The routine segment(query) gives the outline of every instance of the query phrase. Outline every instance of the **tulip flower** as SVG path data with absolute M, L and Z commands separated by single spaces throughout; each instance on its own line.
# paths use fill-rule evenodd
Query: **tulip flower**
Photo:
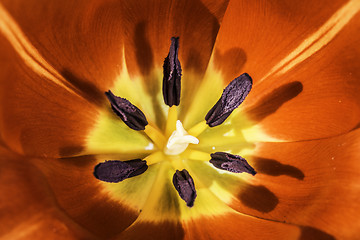
M 360 235 L 360 162 L 360 2 L 356 0 L 313 1 L 175 0 L 138 1 L 110 0 L 49 1 L 41 0 L 0 0 L 0 235 L 3 239 L 358 239 Z

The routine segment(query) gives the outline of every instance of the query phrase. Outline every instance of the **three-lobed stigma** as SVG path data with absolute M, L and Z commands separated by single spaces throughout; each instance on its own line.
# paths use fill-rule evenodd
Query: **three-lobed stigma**
M 168 155 L 176 155 L 180 154 L 185 151 L 189 144 L 197 144 L 200 142 L 199 141 L 196 137 L 189 135 L 183 127 L 182 123 L 178 120 L 177 119 L 176 125 L 176 129 L 169 138 L 165 148 L 164 153 Z

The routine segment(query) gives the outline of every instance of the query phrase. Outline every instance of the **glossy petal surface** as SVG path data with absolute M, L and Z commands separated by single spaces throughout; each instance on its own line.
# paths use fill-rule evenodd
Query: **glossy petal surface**
M 267 132 L 276 137 L 288 141 L 294 141 L 334 136 L 353 129 L 359 122 L 360 107 L 359 90 L 358 72 L 359 68 L 359 11 L 360 7 L 358 1 L 334 1 L 326 4 L 326 9 L 320 0 L 315 4 L 310 1 L 292 2 L 280 1 L 273 3 L 266 1 L 259 3 L 248 3 L 244 1 L 232 1 L 225 16 L 215 46 L 214 55 L 214 65 L 221 70 L 227 79 L 231 79 L 245 70 L 254 78 L 254 89 L 244 105 L 249 106 L 248 114 L 255 121 L 260 122 Z M 234 24 L 242 31 L 233 31 Z
M 68 217 L 59 207 L 45 176 L 28 161 L 31 160 L 12 153 L 0 146 L 0 160 L 1 164 L 0 177 L 0 189 L 1 193 L 0 200 L 0 209 L 1 213 L 0 220 L 1 224 L 0 231 L 0 237 L 3 239 L 39 239 L 43 238 L 60 239 L 95 239 L 95 237 Z
M 70 90 L 63 87 L 46 77 L 38 74 L 25 64 L 19 56 L 5 39 L 2 35 L 0 38 L 2 51 L 1 58 L 2 66 L 0 70 L 0 94 L 1 104 L 0 108 L 1 120 L 0 128 L 2 137 L 8 146 L 20 153 L 26 154 L 30 156 L 52 156 L 54 157 L 71 155 L 80 153 L 84 147 L 84 139 L 87 133 L 88 128 L 94 124 L 94 117 L 98 114 L 95 107 L 81 97 Z
M 360 68 L 359 1 L 255 1 L 112 1 L 42 1 L 3 0 L 0 4 L 0 189 L 3 193 L 0 198 L 0 236 L 6 239 L 99 239 L 285 239 L 357 239 L 359 226 L 358 213 L 360 209 L 359 164 Z M 206 114 L 216 102 L 227 83 L 247 71 L 253 80 L 253 88 L 243 104 L 220 125 L 210 129 L 204 122 Z M 179 58 L 182 68 L 181 102 L 178 108 L 168 110 L 161 93 L 162 65 L 168 51 L 170 37 L 179 37 Z M 100 181 L 93 176 L 94 166 L 107 160 L 127 161 L 131 159 L 144 159 L 150 164 L 146 172 L 116 184 Z M 144 131 L 133 131 L 114 115 L 104 95 L 109 89 L 117 95 L 127 99 L 141 110 L 149 121 Z M 221 171 L 210 164 L 211 154 L 220 151 L 242 156 L 257 172 L 256 176 Z M 169 156 L 162 150 L 175 125 L 179 119 L 189 134 L 195 132 L 200 144 L 191 144 L 180 154 Z M 173 173 L 185 168 L 193 178 L 197 196 L 193 207 L 188 208 L 172 184 Z

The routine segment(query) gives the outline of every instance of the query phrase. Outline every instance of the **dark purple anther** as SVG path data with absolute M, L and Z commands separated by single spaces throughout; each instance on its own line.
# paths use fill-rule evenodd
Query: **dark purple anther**
M 128 178 L 134 177 L 143 173 L 148 169 L 148 167 L 145 160 L 137 159 L 133 159 L 135 160 L 123 161 L 114 160 L 102 162 L 95 166 L 93 175 L 98 179 L 102 181 L 108 182 L 112 182 L 116 183 L 124 180 Z
M 224 90 L 221 97 L 218 101 L 207 114 L 205 118 L 207 124 L 211 127 L 217 126 L 224 122 L 227 118 L 232 112 L 234 110 L 241 104 L 249 93 L 252 87 L 252 79 L 247 73 L 243 73 L 243 74 L 233 80 Z
M 165 58 L 163 68 L 163 96 L 165 104 L 171 107 L 174 105 L 178 106 L 180 102 L 181 84 L 181 74 L 182 70 L 181 67 L 180 62 L 178 58 L 179 38 L 171 37 L 171 44 L 169 52 L 167 57 Z
M 254 175 L 256 174 L 256 172 L 248 163 L 245 159 L 237 155 L 233 155 L 228 153 L 222 152 L 217 152 L 212 154 L 211 153 L 211 158 L 210 163 L 211 163 L 217 168 L 228 171 L 236 173 L 240 173 L 245 172 Z
M 126 125 L 132 129 L 137 130 L 144 130 L 146 125 L 148 124 L 147 120 L 145 116 L 141 110 L 132 104 L 127 100 L 123 98 L 115 96 L 110 90 L 109 91 L 105 93 L 110 103 L 113 110 L 123 121 Z
M 176 172 L 173 176 L 173 184 L 175 188 L 178 192 L 180 197 L 185 201 L 188 207 L 192 207 L 194 204 L 195 199 L 197 196 L 193 180 L 186 169 L 181 170 L 183 171 L 176 170 Z

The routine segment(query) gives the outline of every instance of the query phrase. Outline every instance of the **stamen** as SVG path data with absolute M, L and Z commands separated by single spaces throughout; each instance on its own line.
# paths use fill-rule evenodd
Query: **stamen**
M 137 176 L 145 172 L 148 168 L 146 161 L 139 159 L 132 160 L 126 161 L 121 161 L 115 160 L 102 162 L 95 166 L 93 175 L 98 179 L 102 181 L 116 183 L 124 180 L 128 178 Z
M 208 124 L 207 126 L 205 119 L 204 121 L 202 121 L 197 124 L 191 128 L 188 132 L 190 135 L 197 137 L 198 136 L 208 128 Z
M 193 144 L 197 144 L 200 142 L 199 141 L 196 137 L 189 135 L 183 127 L 181 121 L 177 120 L 176 125 L 176 129 L 169 138 L 168 142 L 165 149 L 164 150 L 165 154 L 170 155 L 177 155 L 185 151 L 188 146 L 191 142 Z
M 223 152 L 217 152 L 212 154 L 211 153 L 211 158 L 210 163 L 211 163 L 217 168 L 228 171 L 236 173 L 240 173 L 245 172 L 254 175 L 257 173 L 248 163 L 245 159 L 240 156 L 227 153 Z
M 157 151 L 155 152 L 154 152 L 144 158 L 145 161 L 147 162 L 148 166 L 155 164 L 156 164 L 165 160 L 167 158 L 163 155 L 165 154 L 161 151 Z
M 157 147 L 162 149 L 166 143 L 166 139 L 165 138 L 161 132 L 158 128 L 153 126 L 149 124 L 150 125 L 147 125 L 144 131 L 147 136 L 148 136 Z
M 178 106 L 180 102 L 181 84 L 181 73 L 182 71 L 180 63 L 178 59 L 179 37 L 171 37 L 171 44 L 169 52 L 167 57 L 165 58 L 163 68 L 163 95 L 165 104 L 171 107 L 174 105 Z
M 144 130 L 146 125 L 148 124 L 147 120 L 143 112 L 138 108 L 127 100 L 123 98 L 115 96 L 110 90 L 108 92 L 104 92 L 110 102 L 111 106 L 113 110 L 123 121 L 126 125 L 132 129 L 137 130 Z
M 186 169 L 181 170 L 183 171 L 176 170 L 176 172 L 173 176 L 173 184 L 175 188 L 178 192 L 180 197 L 185 201 L 188 207 L 192 207 L 194 204 L 195 199 L 197 196 L 193 179 L 192 178 Z
M 192 149 L 187 149 L 189 150 L 185 151 L 183 155 L 185 159 L 193 160 L 198 161 L 208 161 L 209 157 L 209 154 L 206 152 L 204 152 Z
M 232 112 L 234 110 L 244 101 L 246 97 L 249 93 L 252 87 L 252 79 L 246 72 L 233 80 L 224 90 L 221 97 L 218 101 L 207 114 L 205 118 L 207 124 L 211 127 L 217 126 L 224 122 Z
M 168 137 L 175 131 L 176 127 L 176 123 L 178 116 L 177 111 L 177 107 L 175 106 L 171 106 L 168 111 L 168 115 L 167 119 L 166 124 L 165 136 Z

